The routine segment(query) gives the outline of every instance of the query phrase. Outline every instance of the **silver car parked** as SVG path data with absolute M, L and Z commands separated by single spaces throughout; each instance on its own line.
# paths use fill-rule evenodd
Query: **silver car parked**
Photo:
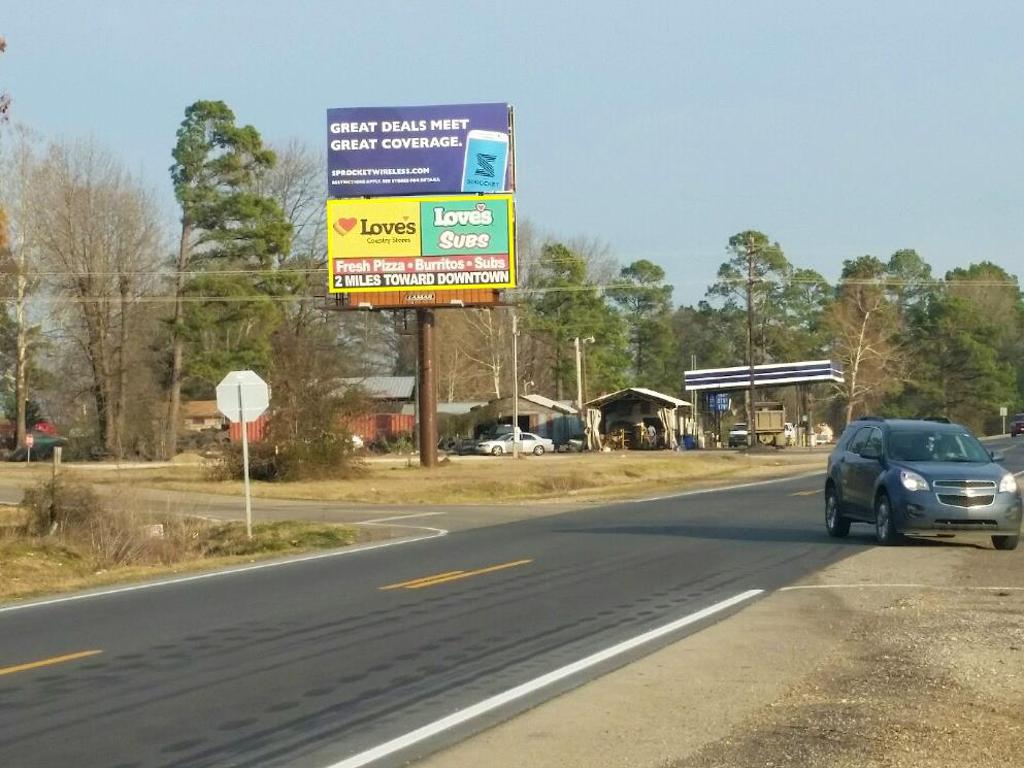
M 535 455 L 542 455 L 546 452 L 553 452 L 555 448 L 552 440 L 532 433 L 520 432 L 517 442 L 519 451 L 523 453 L 531 453 Z M 512 433 L 508 433 L 492 439 L 481 441 L 477 446 L 477 452 L 483 454 L 500 455 L 513 453 Z

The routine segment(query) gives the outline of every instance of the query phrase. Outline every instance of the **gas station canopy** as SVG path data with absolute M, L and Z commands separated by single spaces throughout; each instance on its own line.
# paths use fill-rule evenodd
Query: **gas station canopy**
M 842 365 L 833 360 L 817 360 L 788 363 L 778 363 L 758 365 L 754 366 L 754 387 L 765 387 L 806 384 L 820 382 L 844 383 Z M 718 392 L 747 389 L 751 386 L 749 366 L 736 366 L 727 368 L 707 369 L 697 369 L 684 372 L 684 388 L 688 391 L 713 391 Z

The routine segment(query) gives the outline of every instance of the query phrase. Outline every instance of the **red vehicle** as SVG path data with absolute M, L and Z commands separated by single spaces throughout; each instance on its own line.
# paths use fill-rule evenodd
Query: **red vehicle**
M 1009 429 L 1010 436 L 1013 437 L 1024 435 L 1024 413 L 1019 413 L 1014 416 Z

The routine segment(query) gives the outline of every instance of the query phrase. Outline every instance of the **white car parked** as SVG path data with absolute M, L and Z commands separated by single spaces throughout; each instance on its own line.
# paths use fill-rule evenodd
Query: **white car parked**
M 548 451 L 554 452 L 555 448 L 552 440 L 532 433 L 520 432 L 517 440 L 519 451 L 523 453 L 532 453 L 536 455 L 541 455 Z M 496 438 L 483 441 L 477 445 L 477 452 L 482 454 L 499 455 L 513 453 L 512 433 L 507 433 Z

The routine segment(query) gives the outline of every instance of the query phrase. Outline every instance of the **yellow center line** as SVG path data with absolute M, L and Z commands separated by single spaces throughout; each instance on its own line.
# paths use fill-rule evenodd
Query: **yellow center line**
M 792 496 L 807 496 L 816 495 L 822 492 L 817 489 L 813 490 L 807 490 L 795 492 L 790 495 Z
M 401 588 L 408 588 L 419 583 L 431 581 L 435 579 L 452 576 L 464 573 L 462 570 L 457 570 L 420 578 L 404 582 L 389 585 L 378 588 L 381 590 L 389 590 Z
M 468 571 L 455 571 L 379 588 L 382 590 L 398 588 L 413 589 L 423 588 L 507 569 L 532 563 L 533 559 L 524 559 Z
M 0 676 L 7 675 L 38 668 L 46 667 L 100 654 L 104 651 L 98 650 L 88 650 L 27 663 L 8 667 L 0 668 Z

